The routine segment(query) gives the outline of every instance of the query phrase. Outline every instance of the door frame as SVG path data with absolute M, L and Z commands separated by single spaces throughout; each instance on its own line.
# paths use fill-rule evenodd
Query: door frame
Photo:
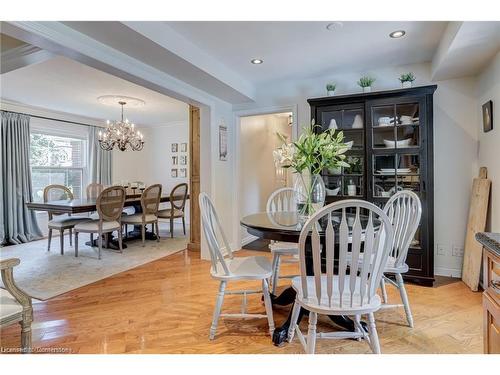
M 292 141 L 298 138 L 298 104 L 291 104 L 293 105 L 275 106 L 258 108 L 238 111 L 234 112 L 234 122 L 235 126 L 234 133 L 234 156 L 233 160 L 234 182 L 235 188 L 233 192 L 233 215 L 234 219 L 233 226 L 233 232 L 234 236 L 233 240 L 237 250 L 240 250 L 242 246 L 250 241 L 248 239 L 243 245 L 241 234 L 240 228 L 241 210 L 239 202 L 240 202 L 240 192 L 241 186 L 240 179 L 241 175 L 240 164 L 241 157 L 240 153 L 241 139 L 241 118 L 254 116 L 274 114 L 286 112 L 291 112 L 293 117 L 292 122 Z

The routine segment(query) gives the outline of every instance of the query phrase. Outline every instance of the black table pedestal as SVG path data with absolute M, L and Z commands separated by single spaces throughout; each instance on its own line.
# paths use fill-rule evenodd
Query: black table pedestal
M 293 308 L 293 305 L 286 320 L 280 327 L 275 328 L 272 339 L 275 346 L 283 346 L 287 340 L 289 327 L 290 327 Z M 295 290 L 291 287 L 284 290 L 279 296 L 271 295 L 271 301 L 273 305 L 284 306 L 294 303 L 296 294 Z M 337 316 L 329 315 L 330 320 L 338 326 L 348 331 L 354 331 L 355 328 L 353 320 L 346 316 L 336 315 Z M 302 308 L 301 307 L 297 323 L 299 323 L 304 315 L 308 315 L 308 311 Z M 368 332 L 366 322 L 360 322 L 364 330 Z

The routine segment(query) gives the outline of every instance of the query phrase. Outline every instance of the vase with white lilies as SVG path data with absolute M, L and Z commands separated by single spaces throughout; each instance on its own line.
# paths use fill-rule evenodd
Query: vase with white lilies
M 296 192 L 298 215 L 300 221 L 306 220 L 324 205 L 326 191 L 321 172 L 326 169 L 345 167 L 350 167 L 346 160 L 345 152 L 350 148 L 351 143 L 345 143 L 343 132 L 330 129 L 320 133 L 315 131 L 316 127 L 313 122 L 311 127 L 305 127 L 302 134 L 297 141 L 289 143 L 286 137 L 279 133 L 278 136 L 284 144 L 274 151 L 274 155 L 275 162 L 279 162 L 284 168 L 291 168 L 295 175 L 294 189 Z

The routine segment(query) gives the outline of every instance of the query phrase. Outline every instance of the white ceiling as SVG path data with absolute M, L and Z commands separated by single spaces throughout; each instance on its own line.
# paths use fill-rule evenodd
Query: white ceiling
M 119 119 L 120 113 L 120 107 L 106 106 L 97 101 L 97 97 L 104 95 L 119 95 L 140 98 L 146 102 L 145 106 L 137 108 L 125 108 L 125 116 L 139 126 L 150 126 L 161 125 L 177 121 L 184 121 L 188 119 L 188 105 L 182 102 L 101 71 L 67 58 L 59 56 L 41 63 L 30 65 L 1 75 L 0 95 L 2 99 L 51 110 L 99 119 Z
M 329 22 L 324 22 L 166 22 L 170 27 L 211 56 L 222 62 L 230 69 L 241 75 L 244 79 L 257 84 L 266 81 L 307 78 L 342 71 L 368 70 L 373 68 L 403 65 L 431 61 L 448 22 L 426 22 L 412 21 L 390 22 L 343 22 L 343 27 L 331 32 L 325 28 Z M 399 29 L 407 30 L 406 36 L 399 39 L 391 39 L 388 34 Z M 264 59 L 264 64 L 254 65 L 249 62 L 254 58 Z

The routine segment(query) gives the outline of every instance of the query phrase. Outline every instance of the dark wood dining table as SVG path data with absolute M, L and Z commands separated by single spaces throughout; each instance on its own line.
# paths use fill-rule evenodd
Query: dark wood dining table
M 62 214 L 75 214 L 93 212 L 97 210 L 96 199 L 90 199 L 84 198 L 82 199 L 75 199 L 57 200 L 45 202 L 26 202 L 26 207 L 31 210 Z M 141 194 L 127 194 L 124 205 L 126 207 L 134 207 L 136 213 L 142 212 L 141 201 Z M 128 239 L 134 239 L 140 236 L 140 228 L 135 228 L 134 230 L 128 233 Z M 116 241 L 115 242 L 111 237 L 104 246 L 113 249 L 118 248 Z M 170 195 L 162 195 L 159 202 L 163 203 L 172 201 Z M 156 235 L 148 231 L 146 234 L 146 239 L 156 240 Z M 183 196 L 178 197 L 174 196 L 174 200 L 182 200 Z M 189 199 L 189 194 L 186 198 Z M 126 248 L 125 243 L 123 248 Z
M 300 221 L 296 212 L 262 212 L 246 216 L 241 219 L 240 224 L 247 229 L 248 233 L 263 239 L 288 242 L 298 243 L 301 231 L 304 223 Z M 284 306 L 289 305 L 294 303 L 296 294 L 292 287 L 287 287 L 279 296 L 271 295 L 271 300 L 273 305 Z M 285 322 L 274 330 L 273 337 L 273 343 L 278 346 L 283 345 L 286 341 L 291 319 L 291 308 L 289 315 Z M 339 327 L 350 331 L 354 330 L 354 323 L 348 316 L 330 316 L 330 319 Z M 307 240 L 305 252 L 306 272 L 309 276 L 313 274 L 313 267 L 312 254 L 309 240 Z M 334 228 L 339 227 L 341 219 L 340 213 L 332 213 L 332 221 Z M 324 240 L 324 230 L 327 224 L 327 220 L 321 220 L 319 233 L 322 241 Z M 355 218 L 355 214 L 347 214 L 348 225 L 351 226 Z M 361 226 L 366 227 L 368 218 L 360 214 Z M 299 321 L 306 312 L 301 308 Z M 366 322 L 361 322 L 361 323 L 366 330 Z M 375 220 L 375 228 L 380 224 Z M 322 256 L 322 263 L 324 263 L 324 256 Z

